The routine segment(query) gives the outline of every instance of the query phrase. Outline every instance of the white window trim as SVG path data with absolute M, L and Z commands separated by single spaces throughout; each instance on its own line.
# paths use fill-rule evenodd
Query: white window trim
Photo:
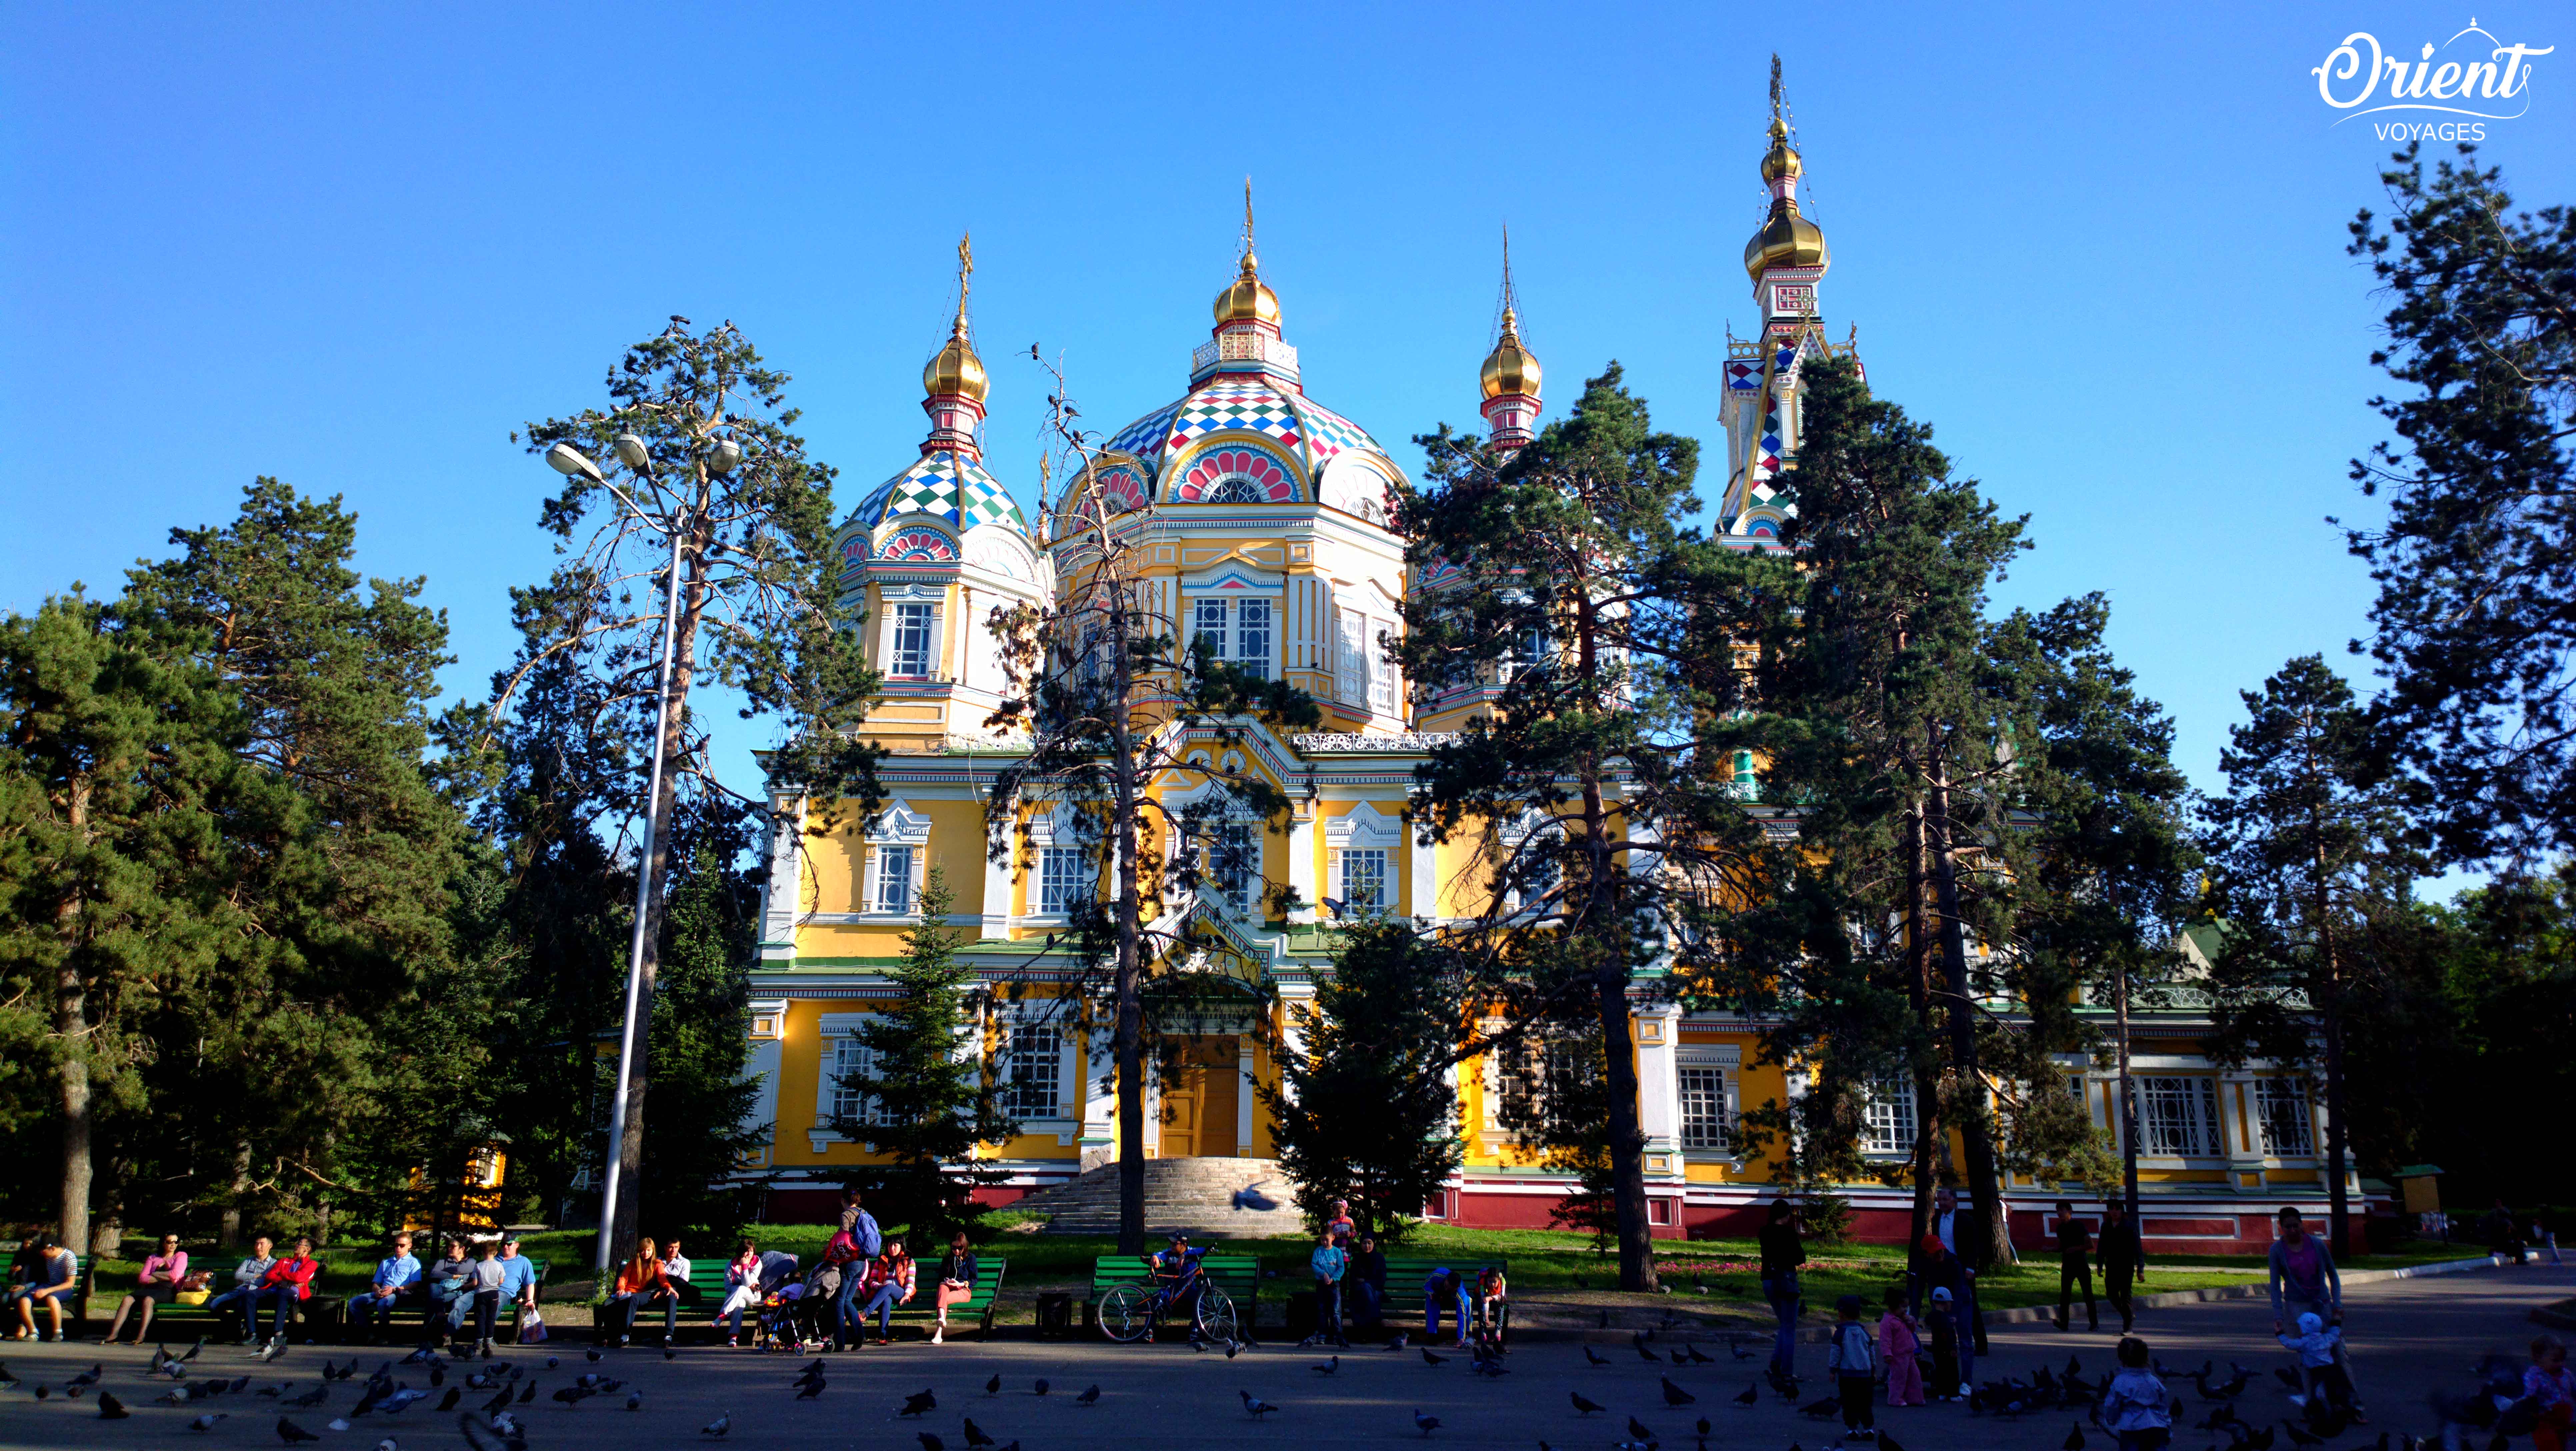
M 1271 881 L 1266 874 L 1268 825 L 1262 817 L 1234 810 L 1232 801 L 1223 799 L 1226 787 L 1211 778 L 1183 791 L 1169 793 L 1159 799 L 1167 817 L 1164 837 L 1167 859 L 1175 862 L 1190 843 L 1183 834 L 1181 818 L 1201 803 L 1217 797 L 1224 814 L 1210 823 L 1249 828 L 1252 834 L 1253 856 L 1249 885 L 1251 901 L 1241 908 L 1221 894 L 1203 898 L 1240 921 L 1259 921 L 1265 916 Z M 1222 768 L 1230 772 L 1242 772 L 1246 766 L 1240 754 L 1229 752 Z M 1203 768 L 1207 766 L 1207 752 L 1194 752 L 1191 759 Z
M 859 886 L 862 896 L 856 917 L 865 921 L 908 922 L 919 920 L 920 895 L 926 883 L 931 822 L 927 815 L 914 811 L 904 799 L 896 798 L 871 822 L 863 835 L 864 848 Z M 880 909 L 880 848 L 897 845 L 912 849 L 912 878 L 909 909 L 898 913 Z
M 1078 1033 L 1073 1025 L 1056 1016 L 1034 1013 L 997 1012 L 994 1025 L 1000 1040 L 1000 1067 L 1007 1067 L 1011 1033 L 1020 1028 L 1044 1028 L 1054 1030 L 1058 1039 L 1056 1071 L 1057 1111 L 1053 1116 L 1021 1118 L 1017 1120 L 1021 1133 L 1055 1133 L 1060 1147 L 1071 1145 L 1081 1125 L 1081 1087 L 1074 1057 Z
M 2140 1162 L 2162 1166 L 2211 1166 L 2227 1161 L 2227 1132 L 2225 1106 L 2218 1096 L 2218 1079 L 2208 1072 L 2175 1072 L 2137 1073 L 2132 1063 L 2139 1140 L 2138 1155 Z M 2170 1080 L 2191 1081 L 2199 1086 L 2194 1103 L 2209 1113 L 2200 1126 L 2209 1132 L 2210 1141 L 2203 1152 L 2177 1154 L 2156 1149 L 2149 1140 L 2149 1126 L 2153 1119 L 2149 1106 L 2149 1082 Z
M 1362 801 L 1347 811 L 1328 818 L 1326 825 L 1328 895 L 1347 904 L 1350 900 L 1344 876 L 1344 851 L 1380 849 L 1387 853 L 1387 870 L 1382 883 L 1385 899 L 1377 909 L 1377 916 L 1399 915 L 1403 904 L 1405 855 L 1403 822 L 1398 818 L 1379 813 L 1373 803 Z
M 881 603 L 877 659 L 888 680 L 934 680 L 939 677 L 944 659 L 946 587 L 933 585 L 885 585 L 879 591 Z M 894 673 L 895 604 L 926 604 L 931 605 L 929 655 L 926 669 L 921 675 L 899 676 Z
M 1683 1044 L 1674 1049 L 1676 1100 L 1675 1124 L 1678 1149 L 1686 1159 L 1741 1162 L 1743 1157 L 1740 1123 L 1741 1107 L 1741 1049 L 1739 1045 Z M 1721 1146 L 1692 1146 L 1680 1140 L 1687 1123 L 1680 1109 L 1680 1083 L 1684 1071 L 1717 1071 L 1721 1076 L 1725 1143 Z
M 1062 926 L 1070 922 L 1070 913 L 1043 910 L 1044 853 L 1049 847 L 1058 845 L 1079 846 L 1073 807 L 1060 803 L 1053 807 L 1035 812 L 1027 825 L 1026 846 L 1029 853 L 1023 886 L 1026 910 L 1015 920 L 1023 925 L 1044 926 Z M 1096 877 L 1093 890 L 1099 890 Z
M 2317 1146 L 2321 1139 L 2315 1096 L 2304 1079 L 2283 1075 L 2252 1078 L 2248 1091 L 2249 1107 L 2257 1141 L 2264 1158 L 2278 1162 L 2312 1162 L 2320 1157 Z M 2268 1088 L 2286 1089 L 2294 1093 L 2297 1104 L 2305 1111 L 2307 1149 L 2284 1152 L 2272 1142 L 2269 1117 L 2264 1100 Z M 2224 1120 L 2224 1099 L 2222 1095 L 2221 1116 Z
M 820 1154 L 833 1144 L 853 1142 L 849 1137 L 835 1130 L 832 1125 L 837 1073 L 835 1069 L 839 1041 L 856 1037 L 861 1027 L 878 1015 L 865 1012 L 822 1013 L 817 1020 L 818 1047 L 815 1113 L 808 1132 L 811 1151 Z
M 1902 1102 L 1906 1105 L 1905 1121 L 1918 1133 L 1921 1122 L 1921 1106 L 1915 1097 L 1915 1084 L 1909 1074 L 1873 1075 L 1863 1086 L 1865 1100 L 1874 1101 L 1870 1091 L 1882 1082 L 1893 1083 L 1903 1090 Z M 1911 1158 L 1914 1149 L 1910 1141 L 1896 1149 L 1863 1147 L 1863 1157 L 1876 1161 L 1899 1161 Z M 1866 1101 L 1863 1110 L 1862 1139 L 1865 1146 L 1873 1133 L 1868 1118 L 1868 1109 Z

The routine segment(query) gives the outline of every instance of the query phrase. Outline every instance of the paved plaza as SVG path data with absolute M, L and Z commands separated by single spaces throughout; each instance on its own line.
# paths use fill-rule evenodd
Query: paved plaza
M 804 1360 L 706 1347 L 613 1352 L 592 1368 L 576 1344 L 552 1347 L 562 1366 L 545 1370 L 545 1349 L 508 1352 L 542 1388 L 522 1413 L 532 1451 L 710 1445 L 699 1428 L 729 1414 L 728 1446 L 919 1450 L 926 1431 L 952 1451 L 970 1451 L 965 1419 L 999 1443 L 1037 1451 L 1098 1447 L 1259 1447 L 1423 1443 L 1415 1412 L 1440 1419 L 1428 1440 L 1478 1446 L 1607 1448 L 1627 1439 L 1631 1414 L 1673 1451 L 1696 1447 L 1695 1421 L 1708 1417 L 1710 1447 L 1817 1448 L 1832 1443 L 1838 1423 L 1807 1419 L 1769 1395 L 1751 1410 L 1732 1405 L 1759 1365 L 1725 1357 L 1716 1366 L 1648 1366 L 1620 1339 L 1594 1345 L 1612 1364 L 1593 1368 L 1577 1342 L 1524 1343 L 1501 1379 L 1471 1376 L 1463 1356 L 1431 1367 L 1414 1351 L 1355 1350 L 1330 1377 L 1310 1369 L 1323 1355 L 1267 1343 L 1231 1361 L 1182 1346 L 1120 1347 L 1091 1339 L 911 1344 L 830 1356 L 822 1396 L 799 1402 L 789 1384 Z M 2467 1387 L 2467 1366 L 2484 1350 L 2520 1355 L 2536 1329 L 2525 1316 L 2536 1304 L 2576 1295 L 2576 1268 L 2543 1265 L 2354 1286 L 2347 1326 L 2372 1423 L 2331 1445 L 2368 1448 L 2379 1430 L 2429 1433 L 2426 1392 Z M 153 1401 L 169 1384 L 145 1379 L 149 1350 L 7 1343 L 0 1353 L 19 1385 L 0 1394 L 0 1448 L 279 1447 L 277 1403 L 245 1392 L 174 1410 Z M 2268 1371 L 2289 1360 L 2270 1340 L 2269 1307 L 2257 1300 L 2147 1310 L 2138 1328 L 2169 1366 L 2240 1360 L 2260 1377 L 2238 1402 L 2247 1420 L 2278 1420 L 2290 1410 Z M 1952 1407 L 1881 1409 L 1878 1420 L 1904 1451 L 2061 1447 L 2073 1417 L 2059 1411 L 2006 1422 Z M 318 1451 L 369 1451 L 390 1436 L 401 1451 L 465 1446 L 454 1415 L 432 1414 L 433 1398 L 396 1415 L 370 1414 L 340 1433 L 325 1428 L 358 1398 L 353 1382 L 333 1385 L 324 1406 L 286 1413 L 321 1437 Z M 2062 1367 L 2071 1353 L 2091 1376 L 2110 1366 L 2113 1333 L 2060 1332 L 2042 1324 L 1999 1327 L 1980 1376 Z M 251 1374 L 253 1388 L 291 1379 L 307 1391 L 335 1347 L 294 1347 L 277 1366 L 260 1367 L 244 1349 L 210 1347 L 197 1362 L 203 1376 Z M 627 1412 L 624 1391 L 564 1407 L 549 1394 L 595 1368 L 642 1388 L 643 1407 Z M 96 1362 L 131 1417 L 100 1420 L 94 1392 L 66 1400 L 64 1382 Z M 1825 1394 L 1822 1345 L 1799 1349 L 1811 1396 Z M 896 1415 L 905 1396 L 932 1389 L 938 1407 L 915 1420 Z M 1659 1386 L 1666 1375 L 1698 1400 L 1668 1409 Z M 210 1408 L 231 1413 L 209 1433 L 191 1432 L 189 1421 Z M 1282 1408 L 1257 1422 L 1245 1413 L 1239 1391 Z M 1572 1408 L 1574 1391 L 1607 1408 L 1586 1418 Z M 2174 1445 L 2195 1450 L 2216 1437 L 2182 1430 Z M 2189 1421 L 2205 1414 L 2184 1381 Z M 1093 1384 L 1102 1392 L 1090 1408 L 1075 1398 Z M 2088 1428 L 2088 1445 L 2106 1451 L 2111 1440 Z M 413 1386 L 427 1384 L 420 1367 L 401 1368 Z M 1003 1390 L 988 1397 L 984 1383 L 998 1373 Z

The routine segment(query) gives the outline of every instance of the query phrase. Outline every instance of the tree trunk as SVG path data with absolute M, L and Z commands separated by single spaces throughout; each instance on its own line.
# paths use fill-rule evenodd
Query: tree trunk
M 90 1026 L 86 1018 L 85 981 L 80 967 L 83 897 L 77 885 L 57 905 L 54 924 L 64 957 L 56 980 L 55 1031 L 63 1044 L 57 1082 L 62 1111 L 59 1242 L 86 1253 L 90 1239 L 89 1206 L 93 1178 L 92 1097 L 87 1060 Z M 67 805 L 68 820 L 84 854 L 90 843 L 90 782 L 85 775 L 71 780 Z M 87 861 L 75 863 L 75 873 L 87 870 Z
M 2136 1114 L 2132 1072 L 2127 963 L 2122 962 L 2116 978 L 2117 1050 L 2117 1110 L 2123 1170 L 2124 1215 L 2132 1231 L 2137 1231 L 2140 1221 Z
M 1909 812 L 1904 840 L 1907 857 L 1906 914 L 1906 943 L 1909 1005 L 1920 1028 L 1927 1034 L 1935 1031 L 1931 1002 L 1932 937 L 1924 908 L 1924 895 L 1928 889 L 1921 810 Z M 1928 1062 L 1917 1061 L 1912 1073 L 1918 1126 L 1912 1152 L 1913 1197 L 1907 1246 L 1909 1260 L 1932 1223 L 1932 1198 L 1937 1178 L 1941 1120 L 1938 1107 L 1938 1082 Z
M 2329 1202 L 2329 1244 L 2335 1257 L 2349 1256 L 2349 1208 L 2347 1192 L 2347 1140 L 2343 1083 L 2339 953 L 2331 907 L 2330 870 L 2321 811 L 2323 771 L 2316 758 L 2314 729 L 2303 732 L 2304 762 L 2309 778 L 2309 831 L 2313 875 L 2311 904 L 2322 967 L 2322 993 L 2315 994 L 2324 1042 L 2327 1100 L 2327 1167 Z
M 1943 959 L 1946 989 L 1952 999 L 1948 1018 L 1952 1065 L 1963 1103 L 1960 1121 L 1964 1175 L 1972 1204 L 1974 1229 L 1975 1251 L 1962 1243 L 1961 1257 L 1980 1270 L 2008 1261 L 2012 1255 L 2009 1220 L 1984 1092 L 1976 1035 L 1977 1020 L 1966 961 L 1958 895 L 1955 851 L 1948 814 L 1946 761 L 1936 747 L 1930 758 L 1931 772 L 1926 801 L 1926 832 L 1935 889 L 1938 938 Z
M 1604 1040 L 1609 1093 L 1608 1136 L 1615 1218 L 1620 1252 L 1620 1285 L 1623 1290 L 1654 1292 L 1660 1287 L 1654 1264 L 1643 1174 L 1644 1139 L 1638 1100 L 1640 1080 L 1636 1065 L 1626 963 L 1615 958 L 1595 973 L 1598 1009 Z
M 1113 828 L 1118 888 L 1116 964 L 1113 982 L 1115 1017 L 1113 1045 L 1117 1073 L 1119 1152 L 1119 1254 L 1134 1255 L 1145 1253 L 1145 1099 L 1141 980 L 1143 974 L 1137 792 L 1128 707 L 1134 685 L 1133 664 L 1126 651 L 1128 602 L 1122 589 L 1114 602 L 1112 639 L 1121 642 L 1112 682 L 1117 703 L 1112 734 L 1118 758 L 1110 765 L 1114 781 Z
M 658 715 L 664 766 L 660 787 L 650 808 L 661 825 L 641 869 L 646 875 L 635 1045 L 627 1080 L 628 1109 L 617 1151 L 620 1169 L 617 1203 L 606 1208 L 612 1219 L 612 1264 L 632 1257 L 639 1237 L 645 1115 L 653 1009 L 658 971 L 659 944 L 672 858 L 669 841 L 688 704 L 694 673 L 694 643 L 707 592 L 704 558 L 714 527 L 705 521 L 690 533 L 682 607 L 674 634 L 669 684 Z M 704 520 L 705 495 L 702 490 L 700 518 Z
M 220 1243 L 225 1249 L 238 1248 L 242 1241 L 243 1212 L 242 1201 L 249 1191 L 249 1172 L 252 1150 L 247 1140 L 236 1144 L 233 1169 L 227 1200 L 220 1219 Z

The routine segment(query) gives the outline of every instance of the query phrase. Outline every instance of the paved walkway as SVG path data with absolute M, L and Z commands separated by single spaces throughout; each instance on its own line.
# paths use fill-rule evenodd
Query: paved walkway
M 1752 1410 L 1731 1405 L 1759 1361 L 1694 1367 L 1648 1367 L 1626 1346 L 1598 1347 L 1613 1364 L 1595 1369 L 1577 1344 L 1526 1344 L 1499 1381 L 1468 1376 L 1464 1358 L 1427 1367 L 1416 1352 L 1354 1351 L 1332 1377 L 1311 1371 L 1322 1355 L 1266 1345 L 1232 1362 L 1177 1346 L 1130 1348 L 1085 1341 L 893 1346 L 831 1357 L 821 1398 L 797 1402 L 789 1384 L 801 1360 L 709 1348 L 611 1353 L 599 1368 L 643 1388 L 643 1409 L 625 1412 L 622 1393 L 566 1408 L 547 1396 L 588 1366 L 577 1346 L 556 1349 L 564 1364 L 548 1372 L 542 1351 L 509 1353 L 543 1388 L 524 1416 L 533 1450 L 708 1446 L 698 1428 L 729 1412 L 729 1446 L 914 1450 L 926 1430 L 952 1451 L 969 1451 L 963 1417 L 1000 1442 L 1038 1451 L 1099 1447 L 1311 1447 L 1328 1443 L 1422 1444 L 1415 1411 L 1440 1418 L 1432 1442 L 1505 1447 L 1607 1448 L 1627 1438 L 1625 1419 L 1634 1414 L 1672 1451 L 1693 1451 L 1698 1416 L 1713 1423 L 1710 1446 L 1772 1451 L 1829 1445 L 1836 1429 L 1767 1397 Z M 2334 1443 L 2347 1451 L 2369 1448 L 2377 1429 L 2430 1432 L 2423 1396 L 2434 1387 L 2462 1388 L 2468 1363 L 2487 1349 L 2519 1354 L 2536 1329 L 2524 1318 L 2531 1306 L 2576 1294 L 2576 1267 L 2526 1267 L 2355 1287 L 2347 1321 L 2374 1426 Z M 0 1394 L 0 1451 L 70 1448 L 278 1447 L 276 1401 L 229 1395 L 179 1411 L 150 1401 L 168 1387 L 143 1378 L 148 1350 L 0 1343 L 0 1358 L 22 1384 Z M 2248 1420 L 2277 1419 L 2289 1410 L 2268 1370 L 2283 1363 L 2263 1302 L 2223 1302 L 2147 1311 L 2138 1328 L 2168 1365 L 2239 1359 L 2263 1377 L 2239 1402 Z M 2066 1438 L 2068 1415 L 2004 1423 L 1941 1406 L 1877 1412 L 1905 1451 L 2056 1450 Z M 369 1451 L 390 1436 L 401 1451 L 464 1446 L 454 1415 L 433 1415 L 434 1400 L 333 1433 L 324 1426 L 357 1398 L 353 1384 L 334 1384 L 323 1408 L 287 1413 L 322 1437 L 317 1451 Z M 1998 1329 L 1982 1373 L 2023 1372 L 2078 1356 L 2089 1376 L 2110 1365 L 2114 1335 L 2018 1324 Z M 254 1387 L 291 1379 L 310 1389 L 325 1349 L 297 1347 L 276 1367 L 259 1367 L 240 1349 L 211 1347 L 197 1362 L 204 1374 L 251 1375 Z M 133 1408 L 129 1420 L 100 1421 L 95 1396 L 64 1399 L 63 1382 L 96 1361 L 106 1366 L 103 1384 Z M 938 1409 L 916 1421 L 895 1415 L 903 1396 L 933 1388 Z M 1241 1408 L 1240 1390 L 1284 1408 L 1256 1424 Z M 1669 1410 L 1658 1388 L 1665 1374 L 1699 1400 Z M 1821 1395 L 1822 1348 L 1802 1345 L 1800 1365 Z M 209 1434 L 191 1433 L 187 1422 L 208 1407 L 232 1413 Z M 1572 1391 L 1609 1408 L 1586 1418 L 1571 1408 Z M 1093 1383 L 1103 1388 L 1097 1407 L 1079 1406 L 1073 1397 Z M 2213 1438 L 2186 1431 L 2175 1445 L 2194 1449 Z M 988 1399 L 982 1383 L 998 1372 L 1005 1390 Z M 30 1393 L 41 1380 L 57 1393 L 41 1404 Z M 2108 1451 L 2109 1439 L 2088 1429 L 2093 1451 Z M 1032 1394 L 1038 1376 L 1053 1382 L 1048 1397 Z

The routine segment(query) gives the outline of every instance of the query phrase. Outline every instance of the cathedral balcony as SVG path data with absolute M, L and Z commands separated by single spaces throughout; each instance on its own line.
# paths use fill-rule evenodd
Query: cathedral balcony
M 1298 378 L 1298 350 L 1274 334 L 1257 328 L 1226 332 L 1196 347 L 1192 357 L 1192 386 L 1219 372 L 1256 372 L 1276 375 L 1294 383 Z

